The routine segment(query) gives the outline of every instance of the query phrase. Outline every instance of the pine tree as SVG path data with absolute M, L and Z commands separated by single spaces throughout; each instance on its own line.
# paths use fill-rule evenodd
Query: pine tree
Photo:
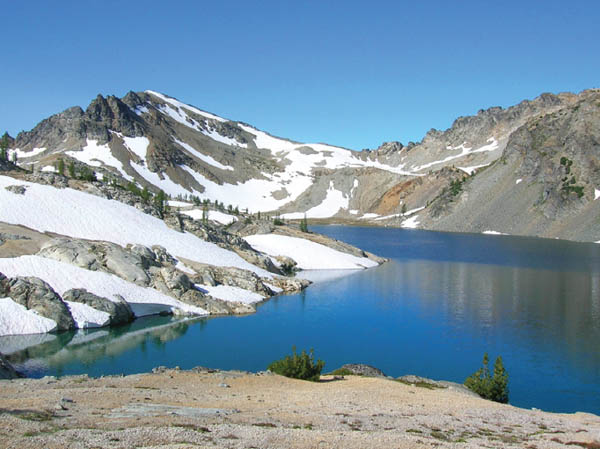
M 300 223 L 300 231 L 303 232 L 308 233 L 308 225 L 307 220 L 306 213 L 305 213 L 303 218 Z
M 499 355 L 495 362 L 494 367 L 494 371 L 490 391 L 492 399 L 495 401 L 503 403 L 508 403 L 509 390 L 508 387 L 508 375 L 503 365 L 502 359 Z
M 72 160 L 69 164 L 68 168 L 69 176 L 72 178 L 76 177 L 75 176 L 75 166 Z
M 64 171 L 65 167 L 64 160 L 59 158 L 57 168 L 58 172 L 60 175 L 64 175 Z
M 202 223 L 206 225 L 207 223 L 208 225 L 208 215 L 209 217 L 208 205 L 205 203 L 202 210 Z
M 154 197 L 154 203 L 158 210 L 161 215 L 165 212 L 166 207 L 165 206 L 166 196 L 164 192 L 165 191 L 160 190 L 158 194 Z
M 508 381 L 508 375 L 503 365 L 502 359 L 499 355 L 495 361 L 493 377 L 490 375 L 489 366 L 489 358 L 486 352 L 483 357 L 483 366 L 473 374 L 466 379 L 464 383 L 468 388 L 478 394 L 483 398 L 503 403 L 508 403 L 509 396 Z
M 141 192 L 141 196 L 144 202 L 147 203 L 148 203 L 151 197 L 151 194 L 148 189 L 145 185 Z
M 7 161 L 8 159 L 9 136 L 9 135 L 6 131 L 0 140 L 0 154 L 1 159 Z

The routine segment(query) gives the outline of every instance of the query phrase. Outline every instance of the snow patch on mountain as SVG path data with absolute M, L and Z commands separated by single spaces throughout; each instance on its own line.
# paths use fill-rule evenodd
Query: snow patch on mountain
M 205 190 L 203 193 L 195 193 L 202 199 L 206 198 L 212 200 L 217 199 L 223 203 L 230 204 L 237 206 L 241 209 L 247 208 L 251 211 L 263 210 L 275 210 L 298 196 L 312 184 L 312 180 L 309 176 L 299 175 L 292 175 L 291 180 L 291 184 L 285 184 L 271 180 L 271 176 L 267 174 L 262 174 L 266 179 L 252 179 L 243 183 L 233 184 L 224 183 L 219 184 L 208 179 L 188 166 L 179 166 L 184 170 L 190 174 L 197 182 L 204 186 Z M 281 200 L 274 199 L 272 193 L 282 188 L 283 184 L 291 196 Z
M 38 155 L 46 151 L 45 147 L 38 148 L 36 147 L 29 151 L 19 150 L 21 149 L 8 150 L 9 161 L 10 159 L 11 161 L 15 154 L 17 158 L 17 160 L 25 158 L 30 158 Z
M 148 147 L 150 142 L 149 142 L 148 138 L 144 137 L 129 137 L 121 136 L 123 140 L 125 145 L 128 149 L 142 160 L 146 161 L 147 151 Z
M 159 188 L 169 195 L 174 196 L 182 194 L 187 194 L 190 192 L 182 186 L 172 181 L 171 178 L 163 174 L 163 178 L 157 173 L 151 171 L 144 165 L 135 163 L 131 160 L 130 164 L 133 169 L 144 179 L 151 184 Z
M 229 170 L 231 171 L 235 169 L 230 166 L 222 164 L 210 156 L 204 154 L 200 152 L 188 144 L 173 137 L 173 139 L 176 143 L 182 147 L 190 154 L 195 157 L 212 166 L 218 168 L 222 170 Z
M 207 112 L 203 111 L 172 98 L 151 90 L 146 90 L 145 92 L 156 97 L 169 104 L 176 107 L 178 109 L 186 109 L 194 113 L 217 121 L 224 122 L 228 121 L 228 120 Z
M 95 167 L 108 166 L 117 169 L 122 176 L 129 181 L 133 180 L 133 178 L 125 172 L 122 162 L 113 156 L 108 144 L 99 145 L 97 140 L 87 139 L 87 144 L 79 151 L 67 151 L 66 154 L 90 166 Z
M 441 160 L 431 162 L 418 166 L 413 166 L 411 171 L 418 172 L 427 169 L 436 165 L 443 164 L 453 160 L 461 158 L 473 153 L 477 153 L 493 151 L 497 149 L 500 143 L 493 137 L 487 139 L 489 143 L 485 145 L 474 150 L 472 147 L 467 147 L 466 143 L 453 147 L 448 145 L 447 150 L 453 151 L 460 150 L 461 152 L 456 155 L 449 156 Z
M 220 134 L 214 129 L 209 127 L 206 129 L 199 129 L 205 135 L 216 141 L 223 143 L 230 146 L 236 146 L 244 148 L 247 148 L 247 144 L 239 142 L 237 140 L 230 137 L 224 136 Z
M 459 169 L 465 172 L 469 175 L 470 175 L 475 171 L 480 168 L 490 165 L 489 163 L 485 163 L 487 164 L 482 164 L 469 167 L 456 167 Z
M 418 228 L 419 223 L 421 223 L 417 220 L 419 215 L 415 215 L 405 220 L 401 223 L 401 227 L 404 228 L 414 229 Z

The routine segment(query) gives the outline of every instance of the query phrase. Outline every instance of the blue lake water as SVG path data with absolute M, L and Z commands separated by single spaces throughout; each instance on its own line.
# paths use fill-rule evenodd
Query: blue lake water
M 255 315 L 178 321 L 168 317 L 149 317 L 120 328 L 46 336 L 0 338 L 0 352 L 10 352 L 8 359 L 32 376 L 86 373 L 93 375 L 146 372 L 158 365 L 187 368 L 199 365 L 225 369 L 264 370 L 270 361 L 289 353 L 292 346 L 315 349 L 316 356 L 326 361 L 325 370 L 332 370 L 345 363 L 370 363 L 391 376 L 410 374 L 461 382 L 480 366 L 483 353 L 489 352 L 491 361 L 501 354 L 510 377 L 510 404 L 562 412 L 585 411 L 600 414 L 600 245 L 521 237 L 442 233 L 414 230 L 329 226 L 310 228 L 392 259 L 383 266 L 316 283 L 300 294 L 277 297 L 260 306 Z

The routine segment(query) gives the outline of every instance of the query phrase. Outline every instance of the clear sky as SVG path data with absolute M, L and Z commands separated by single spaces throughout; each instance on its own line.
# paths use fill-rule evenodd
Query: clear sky
M 97 94 L 124 96 L 129 91 L 156 90 L 224 117 L 246 122 L 273 134 L 305 142 L 324 142 L 354 149 L 373 148 L 388 140 L 419 141 L 430 128 L 447 129 L 458 116 L 475 114 L 480 108 L 511 105 L 546 92 L 578 91 L 600 86 L 600 2 L 596 0 L 490 1 L 284 1 L 86 1 L 20 1 L 3 1 L 0 50 L 3 56 L 0 71 L 0 129 L 13 134 L 33 128 L 40 120 L 76 104 L 85 108 Z

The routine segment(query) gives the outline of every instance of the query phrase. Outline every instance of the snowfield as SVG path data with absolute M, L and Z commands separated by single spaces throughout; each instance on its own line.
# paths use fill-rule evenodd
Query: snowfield
M 91 140 L 87 139 L 87 145 L 80 151 L 67 151 L 66 154 L 84 163 L 93 167 L 100 167 L 103 165 L 112 167 L 118 170 L 121 175 L 126 179 L 130 181 L 134 179 L 124 171 L 123 163 L 114 157 L 108 145 L 109 144 L 99 145 L 97 140 Z
M 318 205 L 308 210 L 304 213 L 299 212 L 293 213 L 283 214 L 281 218 L 288 219 L 302 219 L 306 213 L 306 218 L 328 218 L 333 216 L 338 213 L 340 209 L 348 209 L 349 201 L 349 197 L 341 191 L 334 188 L 333 181 L 331 181 L 327 191 L 325 199 Z
M 466 142 L 458 146 L 453 147 L 448 145 L 447 150 L 452 151 L 460 150 L 460 153 L 455 155 L 449 156 L 441 160 L 435 161 L 418 166 L 414 166 L 410 169 L 414 172 L 418 172 L 449 161 L 461 158 L 473 153 L 491 152 L 499 148 L 499 142 L 494 137 L 490 137 L 487 141 L 487 144 L 475 149 L 471 147 L 466 147 Z M 471 172 L 476 169 L 489 164 L 485 164 L 483 165 L 463 168 L 459 168 L 471 174 Z M 468 170 L 472 171 L 468 172 Z
M 72 265 L 38 256 L 23 256 L 15 258 L 0 258 L 0 271 L 8 277 L 25 276 L 33 276 L 44 280 L 61 296 L 68 290 L 76 288 L 83 288 L 96 295 L 115 301 L 117 295 L 128 301 L 136 317 L 157 314 L 163 312 L 172 312 L 176 314 L 183 314 L 205 315 L 209 313 L 202 308 L 184 303 L 151 288 L 144 287 L 128 282 L 117 276 L 103 272 L 86 270 Z M 70 310 L 75 310 L 74 317 L 79 327 L 90 327 L 94 325 L 99 326 L 104 317 L 104 313 L 86 306 L 85 308 L 79 304 Z
M 292 237 L 273 234 L 258 234 L 245 237 L 245 240 L 255 249 L 265 253 L 272 257 L 281 256 L 286 256 L 291 258 L 297 262 L 299 268 L 305 270 L 336 269 L 357 269 L 373 267 L 379 265 L 375 262 L 365 257 L 358 257 L 338 251 L 323 245 L 308 240 Z
M 414 229 L 418 228 L 419 223 L 421 223 L 417 220 L 419 215 L 415 215 L 405 220 L 401 223 L 401 227 L 404 228 Z
M 222 248 L 212 243 L 204 241 L 187 232 L 182 233 L 171 229 L 161 220 L 115 200 L 109 200 L 69 188 L 59 189 L 49 186 L 20 181 L 6 176 L 0 176 L 0 221 L 25 226 L 41 232 L 51 232 L 77 238 L 108 241 L 124 246 L 137 243 L 146 246 L 161 245 L 175 257 L 182 257 L 201 263 L 225 267 L 236 267 L 252 271 L 262 277 L 272 278 L 272 274 L 247 262 L 233 252 Z M 12 185 L 21 185 L 26 187 L 26 192 L 22 195 L 7 191 L 4 187 Z
M 232 171 L 235 169 L 230 166 L 222 164 L 210 156 L 204 154 L 194 148 L 190 145 L 184 142 L 174 138 L 175 142 L 182 147 L 190 154 L 195 157 L 212 166 L 222 170 L 227 170 Z
M 76 302 L 65 301 L 77 326 L 75 327 L 82 329 L 84 328 L 101 327 L 108 325 L 110 321 L 110 314 L 95 309 L 85 304 Z
M 43 317 L 21 305 L 15 302 L 10 298 L 0 298 L 0 336 L 9 335 L 46 333 L 56 329 L 57 323 L 53 320 Z

